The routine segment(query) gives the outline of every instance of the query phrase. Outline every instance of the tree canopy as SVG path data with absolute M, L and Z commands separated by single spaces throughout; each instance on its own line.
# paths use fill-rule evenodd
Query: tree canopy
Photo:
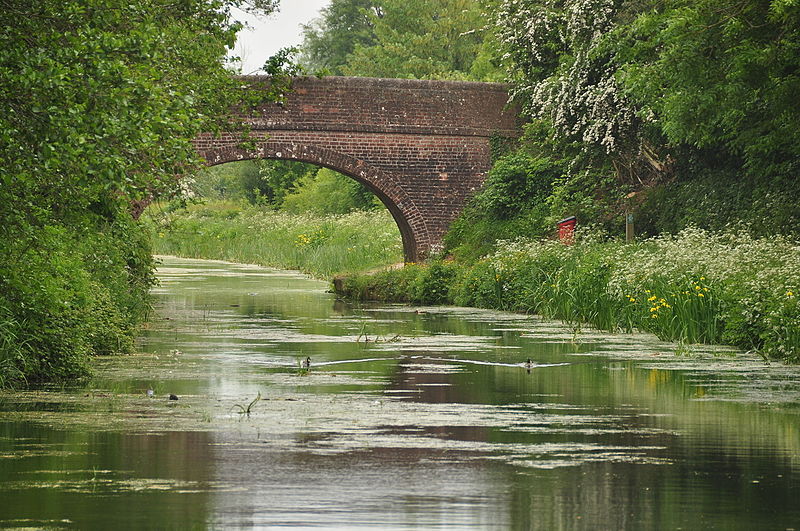
M 381 17 L 383 13 L 379 0 L 332 0 L 329 6 L 322 9 L 319 17 L 303 27 L 302 61 L 310 71 L 327 71 L 334 75 L 342 75 L 342 66 L 346 64 L 348 56 L 359 46 L 373 46 L 376 41 L 374 17 Z
M 582 223 L 599 223 L 619 234 L 625 213 L 634 211 L 638 230 L 651 234 L 680 230 L 691 224 L 717 231 L 731 225 L 743 225 L 755 234 L 800 234 L 800 133 L 795 125 L 800 119 L 800 4 L 793 0 L 497 0 L 491 11 L 501 59 L 515 99 L 531 120 L 518 149 L 502 156 L 490 172 L 485 186 L 450 233 L 450 248 L 464 247 L 482 253 L 496 240 L 535 235 L 545 236 L 560 218 L 575 214 Z M 501 216 L 491 206 L 508 197 L 515 199 L 515 207 Z M 534 193 L 543 178 L 550 185 L 549 194 Z
M 235 6 L 267 13 L 276 7 L 275 0 L 36 0 L 0 0 L 0 101 L 5 112 L 0 115 L 0 386 L 11 380 L 72 378 L 84 372 L 86 355 L 130 349 L 133 325 L 147 313 L 146 299 L 153 265 L 142 229 L 131 222 L 131 202 L 178 190 L 178 176 L 200 165 L 190 141 L 198 132 L 221 128 L 230 105 L 241 100 L 241 92 L 225 61 L 240 25 L 230 18 L 230 8 Z
M 321 68 L 340 75 L 429 79 L 492 79 L 499 70 L 491 62 L 492 48 L 486 46 L 487 30 L 483 11 L 479 0 L 332 0 L 331 6 L 323 10 L 321 17 L 305 28 L 305 38 L 302 47 L 304 61 L 313 69 Z
M 683 147 L 724 150 L 732 157 L 740 158 L 750 172 L 777 174 L 795 170 L 800 150 L 800 134 L 793 125 L 800 117 L 797 96 L 800 92 L 800 33 L 800 4 L 784 0 L 502 0 L 495 15 L 509 75 L 532 116 L 550 121 L 557 140 L 580 142 L 607 155 L 616 164 L 617 175 L 642 179 L 647 173 L 664 173 Z
M 236 85 L 225 65 L 227 50 L 232 46 L 239 25 L 229 19 L 229 5 L 217 0 L 175 2 L 164 0 L 146 0 L 134 3 L 115 0 L 29 2 L 2 0 L 0 62 L 4 67 L 0 99 L 10 111 L 0 116 L 0 164 L 4 193 L 34 188 L 38 204 L 62 208 L 83 208 L 94 200 L 116 198 L 127 201 L 174 188 L 176 176 L 196 161 L 189 141 L 201 130 L 214 130 L 231 103 Z

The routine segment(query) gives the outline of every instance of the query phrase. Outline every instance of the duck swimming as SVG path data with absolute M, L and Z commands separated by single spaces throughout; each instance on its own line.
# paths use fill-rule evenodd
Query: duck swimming
M 524 363 L 524 367 L 527 369 L 531 369 L 533 366 L 534 365 L 531 359 L 529 357 Z
M 306 370 L 310 368 L 311 361 L 309 356 L 306 359 L 301 362 L 301 367 Z

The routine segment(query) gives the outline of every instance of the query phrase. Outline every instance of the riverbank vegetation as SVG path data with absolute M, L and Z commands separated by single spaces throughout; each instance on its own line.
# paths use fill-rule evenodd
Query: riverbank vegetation
M 153 282 L 153 263 L 145 230 L 133 219 L 131 206 L 156 195 L 167 196 L 177 191 L 176 176 L 200 165 L 189 142 L 198 132 L 220 130 L 230 104 L 243 99 L 225 59 L 239 26 L 227 16 L 236 1 L 203 0 L 179 3 L 145 0 L 132 3 L 115 0 L 37 1 L 3 0 L 0 4 L 0 63 L 3 67 L 0 95 L 4 111 L 0 117 L 0 387 L 46 381 L 71 382 L 88 374 L 90 355 L 130 352 L 135 330 L 149 310 L 147 292 Z M 272 0 L 259 0 L 263 12 L 272 9 Z
M 248 160 L 230 163 L 201 170 L 186 186 L 185 194 L 171 202 L 151 205 L 143 217 L 150 226 L 156 253 L 186 257 L 227 260 L 302 271 L 317 277 L 328 279 L 337 274 L 361 272 L 402 262 L 402 245 L 399 230 L 391 215 L 367 188 L 353 179 L 332 170 L 305 163 L 279 160 Z
M 151 206 L 154 248 L 157 253 L 176 256 L 222 260 L 299 270 L 320 278 L 330 278 L 336 274 L 360 272 L 402 262 L 402 248 L 399 231 L 389 212 L 385 209 L 369 211 L 355 210 L 348 213 L 297 213 L 266 209 L 237 202 L 210 201 L 204 204 L 191 205 L 186 209 L 173 212 L 159 212 L 159 205 Z
M 426 264 L 408 265 L 402 270 L 342 278 L 338 283 L 342 294 L 355 298 L 402 301 L 420 304 L 456 304 L 530 313 L 563 320 L 579 328 L 583 323 L 611 331 L 649 331 L 663 339 L 689 343 L 725 343 L 787 361 L 800 362 L 800 280 L 800 245 L 786 238 L 756 239 L 744 231 L 712 232 L 689 227 L 674 235 L 665 235 L 633 244 L 608 240 L 606 234 L 586 230 L 571 246 L 555 240 L 522 240 L 498 243 L 492 253 L 473 261 L 436 260 Z

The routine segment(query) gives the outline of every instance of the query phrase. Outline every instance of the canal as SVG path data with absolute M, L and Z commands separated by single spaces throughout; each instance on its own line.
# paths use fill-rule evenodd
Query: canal
M 618 335 L 570 327 L 533 316 L 464 308 L 350 304 L 334 299 L 326 284 L 295 273 L 220 262 L 163 258 L 154 319 L 142 335 L 138 355 L 97 359 L 94 379 L 78 388 L 0 391 L 0 527 L 78 529 L 329 527 L 343 528 L 686 529 L 800 529 L 800 368 L 766 363 L 756 356 L 726 348 L 665 343 L 646 335 Z

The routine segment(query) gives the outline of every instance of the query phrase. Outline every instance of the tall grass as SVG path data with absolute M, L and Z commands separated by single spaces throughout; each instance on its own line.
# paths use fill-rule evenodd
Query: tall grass
M 27 359 L 25 352 L 27 345 L 24 336 L 24 327 L 6 307 L 0 305 L 0 389 L 25 382 L 25 373 L 24 369 Z
M 184 210 L 163 213 L 156 204 L 149 212 L 154 234 L 153 242 L 156 253 L 198 258 L 227 260 L 290 269 L 297 269 L 321 278 L 329 278 L 335 274 L 365 271 L 402 261 L 402 244 L 397 226 L 388 211 L 355 212 L 339 215 L 292 214 L 261 209 L 228 202 L 212 202 L 202 205 L 193 205 Z
M 390 298 L 398 292 L 409 294 L 405 300 L 427 303 L 431 290 L 446 291 L 445 302 L 534 313 L 576 324 L 587 323 L 606 330 L 641 330 L 651 332 L 664 339 L 688 342 L 725 343 L 759 351 L 772 357 L 794 362 L 800 361 L 800 245 L 784 238 L 756 239 L 743 232 L 715 233 L 689 228 L 673 236 L 665 236 L 633 244 L 610 242 L 588 233 L 574 245 L 566 246 L 554 241 L 518 241 L 501 243 L 494 254 L 472 263 L 445 262 L 367 277 L 352 277 L 344 283 L 344 294 L 364 298 Z M 435 287 L 438 279 L 449 285 Z

